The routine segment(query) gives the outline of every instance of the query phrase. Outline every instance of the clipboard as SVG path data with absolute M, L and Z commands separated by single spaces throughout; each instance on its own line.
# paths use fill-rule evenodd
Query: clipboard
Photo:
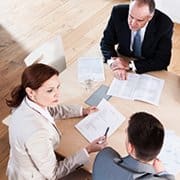
M 87 100 L 85 100 L 85 103 L 91 106 L 97 106 L 99 103 L 103 98 L 107 100 L 109 100 L 111 96 L 106 94 L 109 88 L 109 87 L 105 85 L 101 85 L 97 90 L 93 92 Z

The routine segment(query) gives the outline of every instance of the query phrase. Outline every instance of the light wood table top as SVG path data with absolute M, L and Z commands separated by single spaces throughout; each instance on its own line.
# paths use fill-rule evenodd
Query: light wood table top
M 108 144 L 119 152 L 122 156 L 126 155 L 125 146 L 125 129 L 127 126 L 128 119 L 132 114 L 136 112 L 143 111 L 148 112 L 156 116 L 163 124 L 166 129 L 175 131 L 178 136 L 180 136 L 180 128 L 179 124 L 180 118 L 180 77 L 176 75 L 166 71 L 160 71 L 156 72 L 148 73 L 156 77 L 164 79 L 165 81 L 164 87 L 160 98 L 160 102 L 159 106 L 155 106 L 144 102 L 128 100 L 115 97 L 111 97 L 109 101 L 113 106 L 123 114 L 126 118 L 125 122 L 121 125 L 115 133 L 108 138 Z M 84 106 L 88 106 L 84 102 L 96 88 L 102 84 L 110 85 L 113 78 L 112 73 L 107 65 L 105 65 L 105 76 L 106 80 L 98 84 L 95 89 L 90 92 L 86 92 L 78 81 L 77 76 L 77 62 L 68 67 L 63 73 L 60 74 L 61 84 L 61 102 L 67 104 L 80 104 Z M 79 122 L 83 118 L 77 118 L 75 119 L 69 119 L 65 120 L 57 121 L 57 125 L 62 133 L 62 137 L 60 145 L 57 151 L 64 156 L 68 156 L 74 153 L 80 149 L 85 147 L 89 142 L 75 129 L 74 125 Z M 91 173 L 93 163 L 96 153 L 90 155 L 90 162 L 83 167 Z M 177 176 L 177 179 L 180 179 L 180 172 Z

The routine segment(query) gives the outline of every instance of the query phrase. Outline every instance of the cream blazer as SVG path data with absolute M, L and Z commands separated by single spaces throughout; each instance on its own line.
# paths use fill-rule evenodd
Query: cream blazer
M 60 142 L 60 133 L 56 127 L 56 125 L 51 123 L 44 117 L 39 113 L 33 109 L 23 100 L 20 106 L 14 111 L 10 120 L 9 131 L 10 155 L 7 170 L 8 179 L 11 180 L 42 180 L 47 179 L 51 180 L 58 179 L 68 174 L 74 170 L 81 165 L 87 162 L 89 158 L 87 153 L 83 149 L 71 156 L 66 158 L 62 161 L 57 161 L 54 151 Z M 49 108 L 51 115 L 56 118 L 63 118 L 76 117 L 80 116 L 80 107 L 74 106 L 60 106 L 60 105 L 54 108 Z

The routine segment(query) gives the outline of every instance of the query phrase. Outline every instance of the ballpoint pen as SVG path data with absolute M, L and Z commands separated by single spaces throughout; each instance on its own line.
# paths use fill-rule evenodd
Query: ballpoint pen
M 107 127 L 106 132 L 105 130 L 104 136 L 107 137 L 107 134 L 110 128 L 111 127 Z M 99 143 L 97 144 L 100 144 L 104 142 L 101 140 L 97 142 Z
M 106 137 L 108 132 L 110 128 L 111 127 L 107 127 L 107 128 L 104 135 Z

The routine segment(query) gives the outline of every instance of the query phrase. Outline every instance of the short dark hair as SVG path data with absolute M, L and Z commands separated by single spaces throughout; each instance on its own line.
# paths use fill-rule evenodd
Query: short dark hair
M 155 117 L 152 115 L 145 112 L 140 112 L 133 114 L 130 118 L 127 130 L 128 138 L 129 142 L 133 145 L 135 149 L 136 157 L 141 160 L 148 161 L 150 161 L 154 159 L 159 153 L 163 144 L 164 136 L 164 130 L 163 126 L 159 120 Z
M 155 10 L 155 1 L 153 0 L 130 0 L 133 1 L 131 2 L 136 1 L 141 4 L 147 4 L 149 8 L 150 13 L 153 13 Z

